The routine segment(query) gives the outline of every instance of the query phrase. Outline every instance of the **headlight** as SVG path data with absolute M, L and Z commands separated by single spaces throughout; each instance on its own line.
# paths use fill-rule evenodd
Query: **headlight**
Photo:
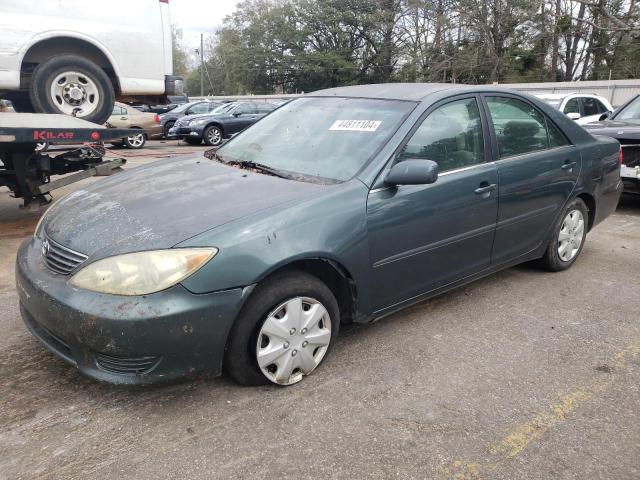
M 188 124 L 192 126 L 201 125 L 205 124 L 208 120 L 206 119 L 200 119 L 196 120 L 191 120 Z
M 181 248 L 175 249 L 148 251 L 126 254 L 102 259 L 88 265 L 75 274 L 70 280 L 70 284 L 76 287 L 101 293 L 129 296 L 151 294 L 168 288 L 178 283 L 195 272 L 217 254 L 218 248 Z

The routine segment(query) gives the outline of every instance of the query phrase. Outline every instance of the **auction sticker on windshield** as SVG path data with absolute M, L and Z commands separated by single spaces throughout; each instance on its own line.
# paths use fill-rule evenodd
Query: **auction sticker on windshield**
M 378 128 L 381 125 L 382 121 L 365 120 L 336 120 L 332 125 L 329 130 L 336 131 L 352 131 L 371 132 L 375 132 Z

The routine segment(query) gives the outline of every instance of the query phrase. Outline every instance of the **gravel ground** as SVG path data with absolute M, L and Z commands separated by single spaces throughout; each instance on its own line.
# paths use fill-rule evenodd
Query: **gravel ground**
M 332 354 L 314 375 L 295 387 L 241 387 L 224 378 L 198 380 L 154 387 L 121 388 L 91 381 L 48 352 L 29 334 L 20 320 L 13 276 L 13 265 L 18 244 L 31 233 L 41 213 L 18 210 L 19 202 L 0 189 L 0 422 L 0 479 L 53 479 L 296 478 L 621 479 L 640 478 L 640 331 L 637 284 L 640 279 L 640 197 L 624 197 L 617 212 L 589 234 L 581 259 L 568 272 L 549 274 L 527 265 L 509 269 L 371 324 L 344 328 Z M 116 151 L 130 156 L 128 168 L 165 156 L 205 149 L 153 142 L 141 152 Z

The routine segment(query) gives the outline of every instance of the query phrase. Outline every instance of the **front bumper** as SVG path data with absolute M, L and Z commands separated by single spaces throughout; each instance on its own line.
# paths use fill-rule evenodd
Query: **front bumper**
M 203 137 L 203 129 L 198 127 L 184 126 L 175 126 L 169 130 L 169 136 L 173 138 L 178 138 L 183 139 L 187 138 L 200 139 L 200 141 Z
M 16 281 L 23 320 L 31 332 L 51 351 L 77 367 L 83 373 L 96 379 L 121 384 L 143 384 L 178 378 L 204 371 L 216 375 L 221 373 L 224 350 L 228 333 L 250 289 L 239 288 L 205 294 L 193 294 L 181 285 L 151 295 L 130 297 L 102 294 L 71 287 L 68 283 L 69 277 L 53 273 L 44 264 L 40 251 L 41 241 L 34 238 L 24 242 L 19 249 L 16 266 Z

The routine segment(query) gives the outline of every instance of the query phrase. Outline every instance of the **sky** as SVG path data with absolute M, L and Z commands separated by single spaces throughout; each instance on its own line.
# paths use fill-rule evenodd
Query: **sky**
M 213 31 L 222 24 L 224 17 L 232 13 L 240 0 L 169 0 L 169 4 L 172 23 L 183 31 L 183 38 L 185 47 L 196 49 L 199 46 L 200 34 Z

